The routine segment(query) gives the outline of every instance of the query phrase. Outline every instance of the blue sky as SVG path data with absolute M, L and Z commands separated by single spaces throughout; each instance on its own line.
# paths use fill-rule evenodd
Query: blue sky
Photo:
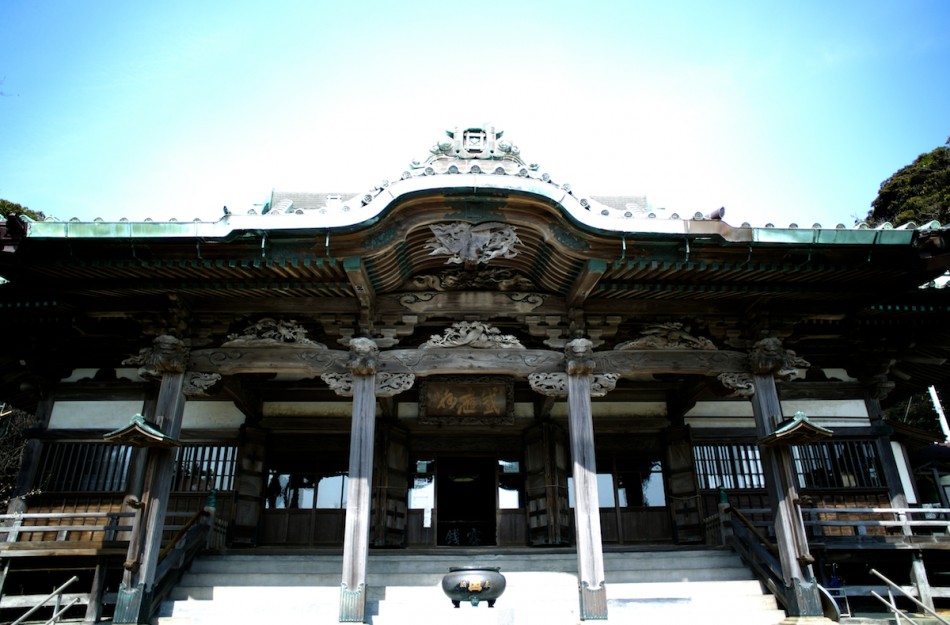
M 653 206 L 686 215 L 725 206 L 727 223 L 849 224 L 866 214 L 882 180 L 920 154 L 944 144 L 950 134 L 950 3 L 944 0 L 751 2 L 498 2 L 176 2 L 2 0 L 0 18 L 0 196 L 62 219 L 218 219 L 224 204 L 238 214 L 267 199 L 271 190 L 361 192 L 385 179 L 395 179 L 451 126 L 491 123 L 520 148 L 523 157 L 582 195 L 645 194 Z

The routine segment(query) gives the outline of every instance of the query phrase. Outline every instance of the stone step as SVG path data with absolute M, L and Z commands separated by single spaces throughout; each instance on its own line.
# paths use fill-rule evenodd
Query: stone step
M 390 573 L 446 570 L 451 566 L 500 566 L 504 571 L 541 570 L 576 572 L 576 556 L 572 554 L 511 555 L 507 554 L 449 555 L 436 556 L 411 554 L 370 556 L 367 569 L 372 573 Z M 191 570 L 196 573 L 237 571 L 241 572 L 321 574 L 341 571 L 342 561 L 341 556 L 271 556 L 237 555 L 204 557 L 195 562 Z M 606 571 L 640 570 L 646 568 L 653 570 L 699 568 L 709 569 L 738 566 L 738 558 L 729 551 L 669 551 L 661 555 L 636 552 L 605 554 L 604 565 Z
M 372 625 L 485 624 L 496 625 L 575 625 L 579 622 L 575 555 L 571 553 L 441 554 L 389 552 L 371 554 L 368 567 L 367 614 Z M 277 555 L 240 554 L 199 557 L 162 607 L 156 625 L 240 625 L 265 622 L 301 622 L 301 614 L 309 625 L 337 622 L 342 561 L 340 555 Z M 718 623 L 713 617 L 728 609 L 730 625 L 774 625 L 785 616 L 733 553 L 722 550 L 605 553 L 609 623 L 691 622 Z M 451 565 L 498 566 L 507 579 L 507 589 L 494 608 L 464 604 L 455 609 L 441 590 L 441 579 Z

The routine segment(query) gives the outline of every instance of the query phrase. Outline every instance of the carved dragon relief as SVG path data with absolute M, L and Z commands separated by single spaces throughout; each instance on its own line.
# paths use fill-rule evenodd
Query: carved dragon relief
M 513 226 L 499 222 L 486 222 L 478 224 L 472 224 L 465 222 L 455 222 L 446 224 L 433 224 L 429 226 L 434 236 L 425 243 L 424 248 L 431 250 L 430 255 L 447 255 L 446 264 L 463 264 L 470 266 L 487 263 L 496 258 L 514 258 L 518 252 L 514 248 L 522 243 L 518 237 Z

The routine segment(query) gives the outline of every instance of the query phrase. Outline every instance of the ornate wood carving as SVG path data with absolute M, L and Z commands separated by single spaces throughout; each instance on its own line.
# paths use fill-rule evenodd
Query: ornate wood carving
M 433 348 L 454 348 L 463 347 L 481 349 L 493 348 L 508 349 L 525 349 L 514 335 L 502 335 L 499 329 L 486 323 L 479 321 L 469 322 L 463 321 L 455 323 L 444 331 L 442 336 L 434 335 L 420 347 L 424 349 Z
M 232 334 L 228 336 L 229 340 L 221 346 L 225 347 L 247 345 L 267 345 L 291 343 L 301 345 L 306 345 L 326 349 L 324 345 L 313 341 L 307 338 L 307 330 L 294 320 L 278 320 L 271 318 L 264 318 L 246 328 L 242 334 Z
M 787 379 L 793 376 L 801 369 L 807 369 L 810 365 L 807 361 L 800 357 L 799 358 L 793 350 L 784 350 L 779 339 L 774 337 L 769 337 L 756 342 L 750 355 L 750 365 L 753 373 L 757 375 L 773 375 L 781 379 Z
M 533 391 L 549 397 L 562 397 L 567 395 L 567 385 L 568 377 L 566 373 L 535 373 L 528 376 L 529 383 Z M 595 374 L 591 380 L 591 397 L 602 397 L 614 389 L 620 376 L 616 374 Z
M 189 347 L 187 343 L 175 337 L 168 335 L 163 335 L 155 338 L 151 348 L 143 348 L 138 355 L 129 358 L 123 361 L 123 365 L 140 365 L 139 374 L 143 377 L 155 379 L 160 378 L 166 373 L 180 373 L 184 372 L 188 359 Z
M 535 290 L 536 286 L 533 281 L 514 270 L 506 268 L 490 267 L 473 272 L 460 269 L 443 271 L 436 275 L 430 274 L 414 276 L 405 286 L 405 290 L 424 291 L 499 291 L 505 292 L 516 291 L 529 292 Z
M 425 314 L 446 313 L 458 313 L 475 309 L 489 313 L 502 310 L 508 313 L 531 313 L 546 303 L 546 296 L 530 292 L 517 292 L 495 293 L 482 291 L 480 292 L 451 293 L 441 292 L 411 292 L 398 296 L 398 302 L 401 307 L 415 313 Z
M 390 397 L 410 389 L 414 383 L 416 377 L 412 374 L 376 373 L 376 397 Z M 344 397 L 353 397 L 353 375 L 348 373 L 325 373 L 320 376 L 337 395 Z
M 754 395 L 755 389 L 752 376 L 746 373 L 733 373 L 723 373 L 716 377 L 721 384 L 732 392 L 729 396 L 736 397 L 749 398 Z
M 379 348 L 371 339 L 363 337 L 350 339 L 349 348 L 350 346 L 349 357 L 347 363 L 347 368 L 353 375 L 362 376 L 373 375 L 377 371 L 379 352 Z
M 716 346 L 707 338 L 691 336 L 688 327 L 684 329 L 683 324 L 676 322 L 649 325 L 643 330 L 640 337 L 620 344 L 615 347 L 616 350 L 657 350 L 682 349 L 705 350 L 717 350 Z
M 593 347 L 592 343 L 589 339 L 579 338 L 568 342 L 565 348 L 565 355 L 568 375 L 589 375 L 593 373 L 595 364 L 593 357 Z
M 432 250 L 429 255 L 447 255 L 446 263 L 464 264 L 470 266 L 487 263 L 496 258 L 514 259 L 518 252 L 514 248 L 522 243 L 516 233 L 515 227 L 499 222 L 486 222 L 478 224 L 471 224 L 463 221 L 445 224 L 433 224 L 429 226 L 434 236 L 426 242 L 424 248 Z
M 208 396 L 207 391 L 216 384 L 221 381 L 222 377 L 219 373 L 206 373 L 190 372 L 186 375 L 182 393 L 187 397 L 203 397 Z

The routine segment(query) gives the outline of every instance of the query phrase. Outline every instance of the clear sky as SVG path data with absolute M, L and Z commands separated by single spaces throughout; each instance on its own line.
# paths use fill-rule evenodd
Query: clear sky
M 434 2 L 255 2 L 225 1 L 1 0 L 0 13 L 0 196 L 61 219 L 218 219 L 224 204 L 238 214 L 267 199 L 272 190 L 362 192 L 384 179 L 395 180 L 414 158 L 423 158 L 448 127 L 489 123 L 504 131 L 526 159 L 582 195 L 645 194 L 652 206 L 687 216 L 725 206 L 727 223 L 833 225 L 865 216 L 882 180 L 920 154 L 944 144 L 950 134 L 950 2 L 944 0 L 745 2 L 528 1 Z

